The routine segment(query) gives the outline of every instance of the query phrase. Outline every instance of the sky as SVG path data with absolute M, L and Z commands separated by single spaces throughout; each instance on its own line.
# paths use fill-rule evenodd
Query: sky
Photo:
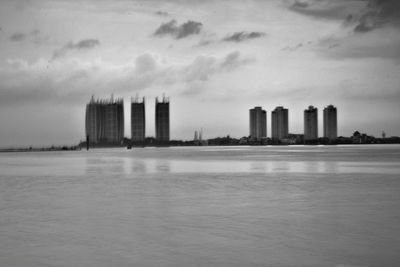
M 202 128 L 204 138 L 223 136 L 241 137 L 249 135 L 249 109 L 259 105 L 267 110 L 267 135 L 271 135 L 271 112 L 277 105 L 289 108 L 289 133 L 303 133 L 303 111 L 310 105 L 317 106 L 319 114 L 319 135 L 322 136 L 322 109 L 331 103 L 338 108 L 338 135 L 351 136 L 355 130 L 379 137 L 384 130 L 387 136 L 400 136 L 400 1 L 394 0 L 148 0 L 1 0 L 0 5 L 0 147 L 76 144 L 85 137 L 85 107 L 92 95 L 96 98 L 124 97 L 125 110 L 125 136 L 130 137 L 130 100 L 137 95 L 146 98 L 146 136 L 154 136 L 154 119 L 155 97 L 164 95 L 170 97 L 171 139 L 193 140 L 195 130 Z

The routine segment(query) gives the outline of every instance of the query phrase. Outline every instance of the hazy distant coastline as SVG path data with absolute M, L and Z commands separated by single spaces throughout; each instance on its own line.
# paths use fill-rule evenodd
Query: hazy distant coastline
M 77 146 L 60 146 L 40 147 L 35 147 L 29 146 L 31 147 L 18 147 L 4 148 L 0 148 L 0 152 L 32 152 L 51 151 L 72 151 L 81 150 L 81 148 L 78 144 Z
M 158 142 L 153 138 L 148 138 L 143 142 L 131 142 L 130 139 L 125 138 L 121 144 L 98 144 L 89 146 L 90 149 L 97 148 L 112 148 L 121 147 L 125 148 L 140 147 L 180 147 L 187 146 L 185 147 L 196 146 L 279 146 L 302 145 L 356 145 L 371 144 L 369 145 L 378 144 L 400 144 L 400 137 L 377 138 L 365 135 L 354 135 L 350 137 L 338 137 L 334 142 L 329 142 L 323 138 L 319 138 L 313 142 L 305 142 L 300 138 L 293 138 L 290 142 L 284 143 L 281 142 L 277 143 L 268 138 L 264 140 L 258 141 L 250 140 L 252 139 L 246 137 L 238 138 L 233 138 L 228 136 L 224 137 L 219 137 L 205 140 L 203 143 L 199 143 L 194 140 L 187 141 L 179 140 L 173 140 L 166 142 Z M 16 147 L 0 148 L 0 152 L 40 152 L 63 151 L 78 151 L 86 148 L 86 142 L 81 142 L 77 145 L 68 146 L 66 145 L 60 146 L 38 147 L 28 146 L 30 147 Z

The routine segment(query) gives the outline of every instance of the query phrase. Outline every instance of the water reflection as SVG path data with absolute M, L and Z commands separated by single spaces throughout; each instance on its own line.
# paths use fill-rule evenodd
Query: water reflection
M 110 174 L 127 173 L 129 172 L 127 166 L 129 162 L 128 160 L 121 157 L 98 157 L 95 155 L 91 155 L 87 157 L 86 158 L 86 173 L 89 174 L 96 174 L 100 175 L 105 174 Z
M 334 161 L 324 161 L 319 163 L 323 165 L 322 166 L 321 168 L 325 171 L 323 172 L 330 173 L 335 173 L 339 172 L 338 169 L 338 162 Z
M 270 153 L 269 148 L 255 147 L 231 151 L 227 148 L 219 148 L 214 152 L 203 153 L 202 148 L 140 149 L 133 151 L 113 149 L 58 153 L 24 153 L 17 156 L 0 154 L 0 266 L 97 266 L 262 266 L 266 264 L 272 266 L 398 266 L 399 232 L 400 175 L 399 154 L 360 153 L 360 149 L 354 149 L 350 157 L 347 149 L 342 153 L 330 153 L 335 147 L 325 148 L 327 154 L 320 157 L 302 152 L 297 154 L 284 152 L 286 148 L 275 148 L 283 152 Z
M 143 160 L 132 159 L 131 162 L 132 167 L 131 169 L 133 173 L 138 173 L 136 172 L 142 173 L 146 173 L 147 171 L 146 164 L 147 163 Z
M 114 162 L 112 171 L 116 171 L 120 168 L 125 169 L 131 173 L 370 173 L 374 173 L 374 168 L 366 166 L 362 166 L 357 164 L 350 164 L 346 162 L 331 161 L 247 161 L 225 160 L 205 160 L 201 161 L 170 159 L 131 159 L 133 160 Z M 95 170 L 103 172 L 109 172 L 102 166 L 101 161 L 93 160 Z M 399 167 L 389 166 L 393 168 L 386 168 L 385 173 L 391 173 L 399 172 Z M 130 167 L 124 167 L 120 167 L 128 164 Z
M 318 161 L 314 162 L 308 161 L 294 161 L 290 162 L 282 161 L 243 161 L 225 160 L 203 161 L 183 160 L 149 159 L 133 159 L 123 164 L 129 164 L 132 166 L 128 169 L 133 173 L 272 173 L 283 173 L 288 172 L 292 173 L 296 172 L 303 173 L 327 173 L 338 171 L 337 162 L 326 162 Z M 116 164 L 113 168 L 118 168 Z M 102 170 L 101 168 L 97 170 Z
M 155 167 L 157 172 L 168 173 L 171 171 L 171 161 L 169 160 L 159 160 L 161 161 L 156 161 L 156 163 Z
M 194 150 L 191 157 L 182 157 L 179 151 L 164 151 L 164 154 L 154 154 L 149 151 L 144 150 L 137 154 L 119 153 L 89 153 L 84 155 L 87 164 L 83 164 L 86 169 L 86 173 L 97 174 L 121 174 L 125 175 L 151 173 L 260 173 L 374 173 L 383 169 L 386 173 L 394 173 L 398 172 L 400 167 L 392 162 L 370 162 L 352 161 L 352 162 L 320 158 L 311 157 L 280 158 L 270 157 L 270 155 L 260 154 L 256 153 L 253 157 L 221 157 L 217 155 L 205 155 Z
M 250 163 L 250 171 L 252 172 L 259 173 L 263 173 L 268 172 L 268 168 L 267 170 L 268 165 L 267 162 L 261 161 L 254 161 Z

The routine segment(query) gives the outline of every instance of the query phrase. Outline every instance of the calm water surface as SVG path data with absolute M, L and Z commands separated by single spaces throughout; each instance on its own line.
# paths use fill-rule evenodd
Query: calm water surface
M 86 151 L 56 152 L 0 153 L 0 266 L 14 267 L 59 266 L 105 267 L 114 266 L 356 266 L 400 266 L 400 146 L 375 146 L 290 147 L 220 147 L 101 149 Z

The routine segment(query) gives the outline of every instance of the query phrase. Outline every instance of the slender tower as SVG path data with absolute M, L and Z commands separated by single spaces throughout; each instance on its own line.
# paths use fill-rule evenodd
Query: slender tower
M 323 116 L 324 122 L 324 137 L 328 138 L 330 140 L 335 140 L 337 137 L 337 108 L 332 105 L 330 105 L 325 108 L 324 108 L 323 112 L 324 118 Z
M 137 95 L 135 98 L 131 100 L 131 138 L 132 142 L 143 142 L 145 138 L 145 98 L 143 97 L 141 103 Z
M 124 127 L 124 111 L 123 100 L 122 98 L 114 99 L 113 94 L 110 100 L 102 102 L 103 116 L 104 114 L 103 121 L 104 119 L 103 126 L 104 124 L 103 132 L 104 134 L 102 139 L 108 143 L 120 143 L 123 141 Z
M 165 142 L 170 140 L 170 127 L 169 106 L 169 98 L 163 97 L 161 102 L 158 101 L 158 98 L 156 98 L 155 103 L 156 103 L 155 108 L 155 120 L 156 136 L 156 140 L 160 141 Z
M 309 106 L 308 109 L 304 110 L 304 139 L 305 141 L 318 139 L 318 109 L 312 106 Z
M 99 142 L 101 137 L 102 120 L 101 107 L 100 103 L 97 101 L 95 101 L 94 96 L 92 96 L 90 101 L 86 106 L 86 113 L 85 126 L 86 136 L 87 142 L 94 143 L 94 144 Z
M 288 109 L 285 108 L 281 106 L 279 106 L 275 108 L 275 109 L 271 114 L 271 120 L 272 128 L 271 126 L 272 134 L 272 139 L 279 140 L 284 139 L 288 137 Z
M 266 116 L 266 111 L 264 110 L 260 107 L 256 107 L 254 108 L 249 110 L 250 129 L 250 137 L 255 140 L 260 140 L 263 138 L 267 137 Z

